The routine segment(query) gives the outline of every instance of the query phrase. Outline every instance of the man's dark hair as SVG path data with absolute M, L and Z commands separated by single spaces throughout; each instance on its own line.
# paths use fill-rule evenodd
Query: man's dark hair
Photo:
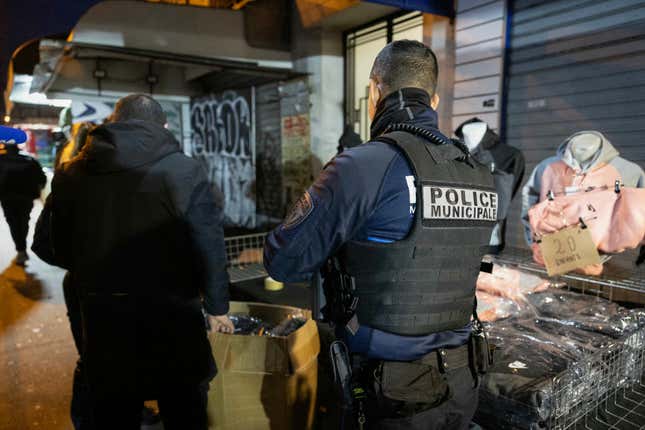
M 410 40 L 399 40 L 390 43 L 383 48 L 375 59 L 370 76 L 380 84 L 385 96 L 402 88 L 411 87 L 425 89 L 432 97 L 436 90 L 438 75 L 438 66 L 436 57 L 432 50 L 421 42 Z
M 166 116 L 160 104 L 150 96 L 143 94 L 132 94 L 120 99 L 117 103 L 110 120 L 114 122 L 133 120 L 139 120 L 152 122 L 161 125 L 165 125 L 167 120 Z

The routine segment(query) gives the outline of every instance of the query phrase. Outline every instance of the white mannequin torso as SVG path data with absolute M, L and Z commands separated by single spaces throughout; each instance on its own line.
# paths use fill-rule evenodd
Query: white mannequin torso
M 470 151 L 472 151 L 479 146 L 488 128 L 486 123 L 482 122 L 475 122 L 464 125 L 462 131 L 464 138 L 464 142 Z

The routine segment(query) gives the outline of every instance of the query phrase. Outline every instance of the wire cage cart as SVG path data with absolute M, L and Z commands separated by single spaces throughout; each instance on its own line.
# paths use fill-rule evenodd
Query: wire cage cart
M 628 430 L 645 429 L 645 326 L 640 329 L 573 364 L 550 381 L 550 411 L 541 427 L 555 430 L 584 429 L 605 430 L 621 429 Z M 551 279 L 555 282 L 566 284 L 566 288 L 616 301 L 628 294 L 630 298 L 640 298 L 637 303 L 642 303 L 645 298 L 645 266 L 635 267 L 631 261 L 618 259 L 610 264 L 601 276 L 589 276 L 572 273 Z M 530 251 L 514 249 L 492 259 L 497 263 L 514 266 L 520 269 L 546 275 L 546 270 L 532 261 Z
M 577 363 L 568 370 L 553 379 L 554 406 L 550 419 L 550 428 L 559 430 L 574 429 L 638 429 L 645 428 L 645 387 L 644 383 L 645 357 L 645 329 L 641 329 L 631 335 L 621 343 L 615 344 Z
M 225 238 L 226 253 L 227 259 L 227 268 L 231 283 L 238 283 L 255 279 L 267 277 L 267 274 L 263 266 L 263 249 L 267 233 L 249 234 L 248 235 L 236 236 Z

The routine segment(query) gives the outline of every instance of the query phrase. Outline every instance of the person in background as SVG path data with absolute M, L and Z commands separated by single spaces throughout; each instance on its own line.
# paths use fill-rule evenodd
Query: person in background
M 82 334 L 81 307 L 72 272 L 67 272 L 63 280 L 63 293 L 72 335 L 79 357 L 74 371 L 70 412 L 70 416 L 75 430 L 91 430 L 95 428 L 93 422 L 89 389 L 85 376 L 82 354 Z M 54 133 L 55 137 L 62 140 L 56 154 L 55 168 L 58 169 L 78 156 L 87 142 L 89 133 L 95 126 L 89 122 L 82 122 L 64 128 L 73 133 L 68 141 L 63 132 Z M 153 425 L 160 421 L 160 417 L 150 408 L 145 405 L 142 409 L 142 424 Z M 41 234 L 47 229 L 41 228 L 37 232 Z M 37 242 L 45 242 L 37 236 Z M 49 219 L 47 215 L 41 219 Z
M 33 201 L 38 198 L 47 181 L 46 177 L 40 164 L 36 159 L 27 154 L 21 152 L 17 145 L 27 142 L 27 136 L 24 131 L 0 125 L 0 203 L 10 230 L 17 252 L 13 263 L 24 266 L 29 258 L 27 251 L 27 237 L 29 229 L 30 214 L 33 208 Z
M 354 126 L 350 124 L 347 124 L 344 129 L 343 133 L 339 139 L 339 144 L 337 148 L 337 152 L 340 153 L 347 149 L 352 148 L 361 144 L 362 142 L 360 135 L 354 131 Z
M 70 161 L 79 154 L 87 141 L 89 132 L 96 126 L 89 122 L 81 122 L 73 125 L 71 129 L 72 131 L 71 138 L 63 144 L 57 155 L 56 168 L 63 164 Z
M 92 130 L 80 154 L 56 172 L 50 196 L 39 220 L 33 249 L 42 259 L 70 271 L 81 309 L 83 372 L 88 383 L 94 429 L 139 429 L 143 400 L 157 400 L 165 429 L 206 430 L 208 426 L 206 410 L 208 386 L 216 371 L 202 310 L 206 311 L 212 329 L 231 333 L 234 329 L 228 317 L 228 282 L 221 210 L 200 163 L 184 155 L 174 137 L 165 127 L 166 117 L 159 103 L 147 95 L 133 94 L 118 101 L 110 122 Z

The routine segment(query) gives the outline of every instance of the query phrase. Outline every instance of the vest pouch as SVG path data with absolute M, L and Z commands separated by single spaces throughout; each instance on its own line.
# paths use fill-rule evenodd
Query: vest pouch
M 376 381 L 382 396 L 391 401 L 415 404 L 418 406 L 417 410 L 429 409 L 438 406 L 450 397 L 449 388 L 444 376 L 436 366 L 421 361 L 409 362 L 403 362 L 383 361 L 376 376 Z

